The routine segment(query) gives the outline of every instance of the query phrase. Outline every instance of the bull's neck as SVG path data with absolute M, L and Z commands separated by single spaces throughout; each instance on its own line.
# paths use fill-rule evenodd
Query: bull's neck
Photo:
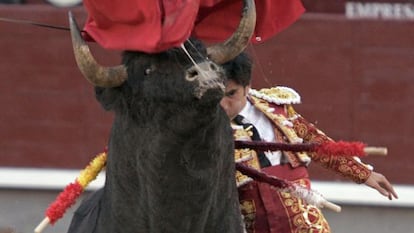
M 140 127 L 157 129 L 158 131 L 171 130 L 179 134 L 192 134 L 192 132 L 201 130 L 212 121 L 223 113 L 223 112 L 220 108 L 218 103 L 207 105 L 203 105 L 193 104 L 189 105 L 183 104 L 170 104 L 158 103 L 139 108 L 139 111 L 133 112 L 126 112 L 123 114 L 117 115 L 122 121 L 129 122 Z
M 199 166 L 203 168 L 210 166 L 215 163 L 216 158 L 208 158 L 222 154 L 222 149 L 231 144 L 220 145 L 216 142 L 225 142 L 227 138 L 231 138 L 231 133 L 225 112 L 218 107 L 213 111 L 209 110 L 210 113 L 201 111 L 190 111 L 186 109 L 176 109 L 168 114 L 164 111 L 154 112 L 150 119 L 138 121 L 132 115 L 116 115 L 109 146 L 105 190 L 105 194 L 108 204 L 103 212 L 107 220 L 131 226 L 145 226 L 155 219 L 148 219 L 147 213 L 160 214 L 165 214 L 162 208 L 169 206 L 168 202 L 176 198 L 173 193 L 169 200 L 165 199 L 166 191 L 172 188 L 174 192 L 183 193 L 182 189 L 191 184 L 195 187 L 207 181 L 196 176 L 204 182 L 190 180 L 183 184 L 183 180 L 191 176 L 192 171 L 200 171 Z M 204 186 L 193 190 L 197 195 L 202 189 L 208 186 Z M 177 209 L 186 204 L 177 202 Z M 154 212 L 154 206 L 159 207 L 160 212 Z M 207 177 L 212 176 L 217 174 L 208 174 Z M 185 194 L 191 196 L 191 191 Z

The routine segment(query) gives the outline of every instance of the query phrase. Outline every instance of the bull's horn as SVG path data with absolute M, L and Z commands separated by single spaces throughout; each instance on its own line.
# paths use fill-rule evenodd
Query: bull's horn
M 211 46 L 207 48 L 207 53 L 210 59 L 218 64 L 222 64 L 234 58 L 242 52 L 247 46 L 254 31 L 255 26 L 256 22 L 256 13 L 254 0 L 244 0 L 244 5 L 241 20 L 237 29 L 233 35 L 223 43 L 218 44 Z
M 88 46 L 85 42 L 82 37 L 78 26 L 71 12 L 69 12 L 69 18 L 72 41 L 75 58 L 78 66 L 80 70 L 86 79 L 91 83 L 96 86 L 103 87 L 113 87 L 120 86 L 127 78 L 127 72 L 125 66 L 121 65 L 113 67 L 104 67 L 98 64 L 92 55 Z

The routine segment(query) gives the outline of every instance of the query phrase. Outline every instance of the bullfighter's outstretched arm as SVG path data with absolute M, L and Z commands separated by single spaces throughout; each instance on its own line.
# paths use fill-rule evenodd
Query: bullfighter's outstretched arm
M 384 175 L 373 171 L 371 167 L 349 156 L 325 156 L 312 152 L 308 154 L 312 157 L 312 161 L 319 163 L 324 167 L 335 171 L 357 183 L 363 183 L 370 187 L 375 189 L 383 195 L 390 199 L 398 197 L 393 187 Z M 328 141 L 333 141 L 328 136 L 304 118 L 295 112 L 292 106 L 289 106 L 289 113 L 290 117 L 293 117 L 294 128 L 299 137 L 303 138 L 305 142 L 316 143 L 322 143 Z

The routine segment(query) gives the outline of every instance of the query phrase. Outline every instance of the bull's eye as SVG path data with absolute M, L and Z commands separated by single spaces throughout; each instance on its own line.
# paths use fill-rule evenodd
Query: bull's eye
M 148 75 L 153 71 L 149 68 L 145 69 L 145 73 L 144 71 L 145 75 Z
M 186 80 L 191 81 L 193 81 L 198 77 L 199 73 L 196 69 L 193 69 L 187 72 Z

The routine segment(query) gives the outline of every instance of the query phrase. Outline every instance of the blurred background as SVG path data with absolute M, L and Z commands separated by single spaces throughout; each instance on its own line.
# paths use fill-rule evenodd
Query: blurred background
M 370 156 L 363 159 L 392 182 L 400 196 L 398 200 L 391 201 L 363 185 L 356 185 L 331 172 L 324 170 L 315 163 L 310 165 L 311 176 L 314 181 L 313 188 L 325 196 L 329 200 L 342 206 L 342 213 L 323 210 L 335 233 L 356 232 L 364 233 L 377 232 L 412 232 L 410 224 L 414 218 L 414 189 L 412 153 L 414 123 L 414 62 L 414 1 L 404 0 L 347 1 L 343 0 L 302 0 L 307 12 L 294 24 L 271 39 L 261 44 L 249 46 L 248 51 L 255 61 L 253 87 L 258 88 L 280 85 L 294 88 L 301 94 L 303 103 L 294 108 L 335 140 L 361 141 L 371 146 L 388 147 L 388 156 Z M 0 118 L 0 230 L 10 228 L 19 233 L 31 232 L 44 217 L 44 211 L 62 189 L 76 178 L 80 172 L 95 155 L 103 150 L 107 142 L 112 120 L 112 114 L 104 111 L 95 99 L 92 86 L 83 78 L 75 63 L 69 31 L 0 21 L 0 104 L 2 112 Z M 0 0 L 0 18 L 33 21 L 68 28 L 67 12 L 71 9 L 81 26 L 87 17 L 81 0 Z M 102 65 L 116 65 L 120 63 L 120 52 L 104 50 L 95 44 L 90 43 L 93 53 Z M 47 228 L 45 232 L 66 232 L 75 206 L 56 224 Z M 103 174 L 95 181 L 85 194 L 103 185 Z

